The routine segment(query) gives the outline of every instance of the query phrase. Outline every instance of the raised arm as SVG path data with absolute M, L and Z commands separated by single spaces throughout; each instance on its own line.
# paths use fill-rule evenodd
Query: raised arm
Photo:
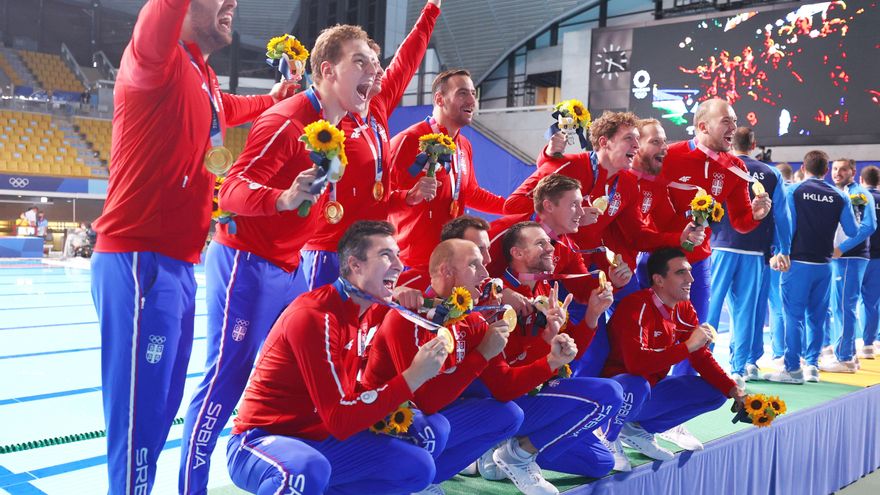
M 162 86 L 167 83 L 169 73 L 176 64 L 176 53 L 184 19 L 189 9 L 190 0 L 149 0 L 141 9 L 133 31 L 131 41 L 123 57 L 123 63 L 126 68 L 125 74 L 130 76 L 129 84 L 142 89 L 150 89 Z

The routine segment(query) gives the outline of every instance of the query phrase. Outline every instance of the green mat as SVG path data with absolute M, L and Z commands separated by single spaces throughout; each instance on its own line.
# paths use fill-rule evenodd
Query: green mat
M 748 382 L 747 393 L 761 393 L 780 396 L 786 403 L 788 414 L 825 403 L 851 392 L 863 389 L 863 387 L 823 382 L 818 384 L 794 385 L 775 384 L 768 382 Z M 704 443 L 735 433 L 754 426 L 739 423 L 731 424 L 730 401 L 719 409 L 698 417 L 686 423 L 689 430 Z M 483 494 L 514 495 L 520 492 L 508 481 L 486 481 L 479 477 L 468 477 L 459 475 L 443 483 L 443 488 L 448 495 L 470 495 Z M 562 492 L 589 483 L 592 479 L 544 470 L 545 478 L 552 483 Z M 227 486 L 208 491 L 210 495 L 239 495 L 245 493 L 233 486 Z M 652 462 L 652 459 L 627 449 L 632 465 L 636 466 Z M 682 450 L 660 439 L 661 445 L 676 452 Z

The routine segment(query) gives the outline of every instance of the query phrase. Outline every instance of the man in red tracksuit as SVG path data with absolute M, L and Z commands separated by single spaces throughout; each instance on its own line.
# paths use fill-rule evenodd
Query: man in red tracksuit
M 295 209 L 303 200 L 316 201 L 307 189 L 316 176 L 312 161 L 300 138 L 306 125 L 322 119 L 335 124 L 347 113 L 366 110 L 365 96 L 378 75 L 370 57 L 376 57 L 365 32 L 357 26 L 336 26 L 322 32 L 311 53 L 314 86 L 263 113 L 254 123 L 243 152 L 231 169 L 220 191 L 220 208 L 235 213 L 235 230 L 221 223 L 207 253 L 206 266 L 208 317 L 208 357 L 205 374 L 196 389 L 185 417 L 178 492 L 186 495 L 206 492 L 211 455 L 222 430 L 240 398 L 263 340 L 280 312 L 301 292 L 294 282 L 300 249 L 314 226 L 313 218 L 323 213 L 313 206 L 309 219 L 300 217 Z
M 301 251 L 302 269 L 298 276 L 299 281 L 310 290 L 331 282 L 338 277 L 339 263 L 336 253 L 338 240 L 348 227 L 357 220 L 384 220 L 388 218 L 390 200 L 400 200 L 406 192 L 389 195 L 391 184 L 389 171 L 391 147 L 388 131 L 388 119 L 401 100 L 405 91 L 422 60 L 440 11 L 440 0 L 428 0 L 412 30 L 395 54 L 392 62 L 374 87 L 367 111 L 360 114 L 349 111 L 339 124 L 346 137 L 345 146 L 349 163 L 343 176 L 333 189 L 319 199 L 314 208 L 322 212 L 328 201 L 334 200 L 342 205 L 344 213 L 339 223 L 332 223 L 322 215 L 315 215 L 314 230 Z
M 672 460 L 673 454 L 656 443 L 654 435 L 721 406 L 729 398 L 734 398 L 741 406 L 744 393 L 720 367 L 707 347 L 712 338 L 712 330 L 700 321 L 689 298 L 693 280 L 690 264 L 682 251 L 676 248 L 664 248 L 654 252 L 648 261 L 648 273 L 652 281 L 651 288 L 638 291 L 621 301 L 609 323 L 611 352 L 601 376 L 608 377 L 634 375 L 642 377 L 651 384 L 650 398 L 639 408 L 632 408 L 625 423 L 613 425 L 620 429 L 620 440 L 651 458 L 662 460 Z M 667 376 L 670 366 L 688 358 L 700 375 Z
M 437 483 L 449 478 L 476 459 L 488 448 L 514 435 L 520 428 L 523 419 L 522 412 L 517 405 L 508 402 L 523 396 L 549 379 L 574 356 L 576 350 L 569 336 L 556 334 L 563 322 L 564 310 L 557 307 L 547 315 L 548 341 L 542 355 L 533 357 L 529 362 L 513 368 L 501 353 L 505 346 L 510 329 L 504 319 L 488 324 L 481 314 L 474 312 L 457 322 L 446 324 L 455 337 L 455 349 L 446 362 L 443 372 L 417 392 L 413 401 L 425 413 L 439 412 L 450 421 L 450 436 L 445 451 L 437 460 Z M 422 342 L 433 339 L 433 333 L 407 320 L 397 312 L 393 312 L 381 325 L 369 354 L 369 361 L 365 375 L 366 387 L 383 380 L 409 365 Z M 476 299 L 479 285 L 486 276 L 481 254 L 473 243 L 458 238 L 440 242 L 430 258 L 431 295 L 447 300 L 455 290 L 466 289 Z M 509 466 L 520 480 L 517 486 L 522 490 L 525 483 L 537 493 L 557 493 L 544 479 L 528 479 L 524 472 L 532 469 L 536 454 Z M 572 410 L 585 407 L 580 403 L 554 411 L 553 420 L 561 423 L 555 414 L 565 411 L 572 414 L 572 420 L 579 419 Z
M 738 232 L 747 233 L 757 227 L 770 210 L 772 203 L 767 193 L 756 196 L 753 200 L 749 199 L 748 185 L 752 179 L 742 161 L 730 152 L 737 121 L 733 108 L 725 100 L 711 99 L 700 104 L 694 116 L 695 138 L 670 145 L 659 176 L 666 181 L 701 187 L 717 201 L 723 203 L 732 227 Z M 701 322 L 708 318 L 708 304 L 710 280 L 710 264 L 708 259 L 712 249 L 707 239 L 711 234 L 711 227 L 705 231 L 707 240 L 687 254 L 688 261 L 693 265 L 694 286 L 690 296 Z M 686 215 L 696 191 L 669 187 L 667 191 L 679 228 L 685 228 L 690 221 Z
M 462 215 L 451 220 L 442 226 L 440 237 L 441 242 L 450 239 L 463 239 L 474 243 L 478 248 L 482 257 L 483 265 L 488 267 L 492 260 L 490 252 L 490 241 L 488 233 L 491 225 L 484 219 L 469 215 Z M 427 265 L 410 268 L 401 274 L 398 281 L 398 287 L 407 287 L 416 289 L 423 292 L 430 286 L 430 274 Z
M 468 71 L 461 69 L 443 71 L 435 79 L 432 86 L 434 108 L 431 116 L 401 132 L 391 141 L 391 185 L 395 195 L 391 199 L 389 221 L 402 227 L 398 240 L 401 247 L 401 258 L 407 266 L 414 267 L 427 264 L 431 253 L 439 238 L 442 226 L 448 221 L 464 213 L 467 207 L 488 213 L 501 214 L 504 199 L 481 188 L 474 172 L 472 144 L 460 131 L 471 122 L 477 104 L 476 91 Z M 455 141 L 456 150 L 448 167 L 438 166 L 435 177 L 426 177 L 426 170 L 416 170 L 412 168 L 419 153 L 419 137 L 434 133 L 444 133 Z
M 131 39 L 122 57 L 114 93 L 113 141 L 108 192 L 103 214 L 94 224 L 99 236 L 92 261 L 92 293 L 102 335 L 102 391 L 107 439 L 109 494 L 150 493 L 156 473 L 156 464 L 182 396 L 192 344 L 196 286 L 192 266 L 199 261 L 210 224 L 214 177 L 205 167 L 206 154 L 213 149 L 212 156 L 221 156 L 225 128 L 252 120 L 293 89 L 291 84 L 278 84 L 268 96 L 243 97 L 220 92 L 218 80 L 207 62 L 210 55 L 231 42 L 235 0 L 148 0 L 140 12 Z
M 300 296 L 282 313 L 266 340 L 235 422 L 227 452 L 229 474 L 237 486 L 251 493 L 409 493 L 424 489 L 435 476 L 434 460 L 427 450 L 401 439 L 368 431 L 368 427 L 381 420 L 405 402 L 425 383 L 436 375 L 447 356 L 445 339 L 434 339 L 419 347 L 409 366 L 370 389 L 359 388 L 354 371 L 355 355 L 369 327 L 378 322 L 374 318 L 376 307 L 390 302 L 395 281 L 402 268 L 392 226 L 386 222 L 364 221 L 353 224 L 340 241 L 339 251 L 343 264 L 338 281 Z

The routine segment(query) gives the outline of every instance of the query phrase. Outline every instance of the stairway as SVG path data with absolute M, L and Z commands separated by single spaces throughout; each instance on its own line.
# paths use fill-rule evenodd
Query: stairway
M 32 74 L 27 68 L 19 56 L 16 50 L 0 47 L 0 55 L 6 63 L 0 62 L 0 67 L 5 72 L 11 70 L 14 74 L 7 74 L 8 78 L 12 82 L 17 86 L 28 86 L 34 88 L 38 88 L 38 84 Z M 16 78 L 20 81 L 16 83 Z
M 98 154 L 77 130 L 73 121 L 68 117 L 54 116 L 53 120 L 59 130 L 63 132 L 65 137 L 77 151 L 78 156 L 77 161 L 80 161 L 91 168 L 92 175 L 105 177 L 109 175 L 108 169 L 98 157 Z

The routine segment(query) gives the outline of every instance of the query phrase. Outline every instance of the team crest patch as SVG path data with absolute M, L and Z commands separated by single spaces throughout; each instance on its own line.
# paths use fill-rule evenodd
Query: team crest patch
M 359 398 L 362 402 L 366 404 L 370 404 L 374 402 L 378 397 L 378 393 L 374 390 L 369 390 L 360 394 Z
M 166 340 L 166 336 L 156 335 L 149 335 L 149 342 L 146 351 L 146 359 L 149 364 L 156 364 L 161 360 L 164 348 L 164 344 Z
M 608 215 L 611 216 L 615 215 L 619 209 L 621 205 L 621 196 L 616 191 L 608 208 Z
M 653 198 L 653 193 L 650 191 L 644 191 L 643 196 L 642 206 L 641 210 L 643 214 L 647 214 L 650 210 L 652 204 Z
M 711 193 L 714 197 L 720 195 L 723 189 L 724 185 L 724 174 L 719 172 L 713 173 L 713 180 L 711 188 Z
M 243 340 L 247 332 L 249 325 L 250 321 L 236 318 L 236 322 L 232 332 L 232 337 L 234 341 L 239 342 Z

